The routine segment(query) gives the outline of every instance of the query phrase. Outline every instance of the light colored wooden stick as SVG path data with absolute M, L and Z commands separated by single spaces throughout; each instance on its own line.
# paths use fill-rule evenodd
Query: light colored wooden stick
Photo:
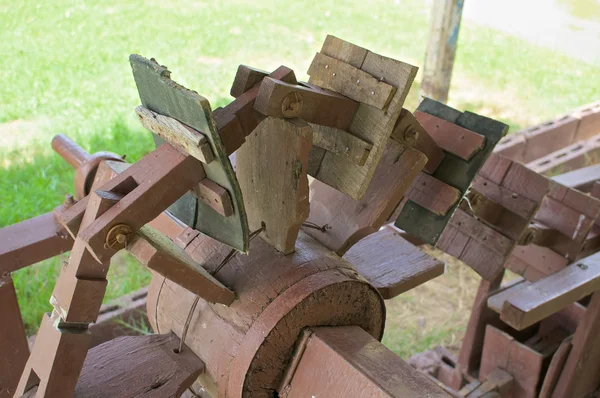
M 208 164 L 214 160 L 214 156 L 210 144 L 205 136 L 201 133 L 170 117 L 158 114 L 140 105 L 136 108 L 136 112 L 142 125 L 147 129 L 156 134 L 177 148 L 182 150 L 204 163 Z

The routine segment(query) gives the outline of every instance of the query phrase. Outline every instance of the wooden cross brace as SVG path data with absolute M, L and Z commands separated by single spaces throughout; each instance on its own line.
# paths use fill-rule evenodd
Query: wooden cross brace
M 89 345 L 90 335 L 87 331 L 88 324 L 96 320 L 104 296 L 107 283 L 106 277 L 112 256 L 122 249 L 127 247 L 144 265 L 159 270 L 183 284 L 190 275 L 196 275 L 196 279 L 187 280 L 187 286 L 193 281 L 204 288 L 194 290 L 199 293 L 208 293 L 213 301 L 229 304 L 234 298 L 233 293 L 209 275 L 202 267 L 198 266 L 166 238 L 144 225 L 156 218 L 171 204 L 204 178 L 203 164 L 191 155 L 182 153 L 168 144 L 164 144 L 147 156 L 107 182 L 88 196 L 83 205 L 76 207 L 63 225 L 75 236 L 75 242 L 68 261 L 58 278 L 51 300 L 54 309 L 52 313 L 45 315 L 35 344 L 19 383 L 16 395 L 19 396 L 37 385 L 37 396 L 72 396 Z M 186 272 L 190 267 L 194 272 Z

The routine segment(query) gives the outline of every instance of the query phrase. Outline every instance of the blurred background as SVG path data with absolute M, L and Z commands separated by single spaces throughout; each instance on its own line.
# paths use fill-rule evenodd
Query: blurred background
M 133 109 L 140 103 L 127 59 L 131 52 L 154 58 L 171 69 L 174 80 L 206 97 L 214 109 L 231 101 L 229 90 L 239 63 L 271 71 L 282 64 L 294 69 L 299 80 L 307 79 L 306 70 L 328 33 L 379 53 L 420 67 L 424 64 L 432 5 L 432 0 L 312 1 L 277 2 L 273 1 L 89 0 L 16 1 L 0 0 L 0 227 L 52 210 L 73 190 L 71 167 L 51 151 L 50 140 L 57 133 L 67 134 L 90 152 L 105 150 L 126 154 L 129 161 L 137 160 L 153 148 L 151 134 L 140 126 Z M 471 111 L 506 122 L 514 132 L 569 111 L 600 98 L 600 0 L 465 0 L 448 104 L 458 109 Z M 455 261 L 449 261 L 446 274 L 389 302 L 385 343 L 403 358 L 441 343 L 455 348 L 461 339 L 478 280 L 473 271 Z M 48 302 L 63 256 L 13 273 L 27 332 L 34 333 L 44 312 L 51 308 Z M 124 254 L 112 260 L 107 301 L 149 283 L 149 273 Z M 404 107 L 412 111 L 417 107 L 421 70 Z

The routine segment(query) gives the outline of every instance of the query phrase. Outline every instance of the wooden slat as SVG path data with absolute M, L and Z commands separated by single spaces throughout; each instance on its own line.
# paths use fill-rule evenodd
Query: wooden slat
M 584 192 L 589 192 L 596 181 L 600 180 L 600 164 L 596 164 L 590 166 L 557 175 L 551 178 L 553 181 L 570 188 L 574 188 Z
M 91 334 L 86 329 L 76 328 L 61 328 L 57 326 L 60 320 L 58 316 L 52 317 L 47 312 L 43 317 L 33 348 L 22 374 L 14 396 L 20 397 L 28 391 L 36 393 L 30 396 L 49 397 L 65 397 L 72 396 L 84 362 L 90 342 Z M 58 378 L 56 373 L 61 374 Z
M 254 109 L 266 116 L 289 118 L 298 117 L 308 122 L 344 130 L 348 129 L 358 108 L 359 103 L 332 91 L 316 87 L 312 88 L 299 85 L 289 84 L 266 76 L 262 81 L 259 92 L 254 103 Z
M 402 238 L 399 233 L 390 227 L 386 227 L 381 230 L 364 238 L 352 247 L 343 257 L 347 261 L 353 265 L 361 275 L 367 279 L 382 295 L 384 299 L 390 299 L 444 273 L 444 263 L 428 255 Z
M 549 248 L 536 245 L 534 242 L 526 246 L 516 246 L 509 257 L 505 266 L 512 271 L 522 276 L 528 280 L 534 282 L 546 276 L 559 271 L 565 267 L 569 262 L 565 257 Z
M 19 382 L 20 377 L 29 356 L 29 349 L 21 314 L 15 290 L 12 279 L 10 275 L 0 276 L 0 303 L 2 303 L 2 322 L 0 322 L 0 365 L 0 397 L 5 398 L 12 397 Z
M 230 195 L 224 188 L 206 178 L 199 182 L 198 186 L 193 189 L 197 197 L 218 213 L 225 217 L 231 216 L 234 211 Z
M 539 398 L 550 398 L 563 369 L 569 353 L 572 347 L 572 335 L 563 340 L 561 344 L 552 357 L 551 361 L 543 381 L 539 396 Z
M 235 98 L 239 97 L 242 94 L 250 89 L 257 84 L 261 82 L 264 77 L 268 76 L 268 72 L 244 65 L 239 65 L 235 76 L 234 81 L 230 90 L 230 95 Z
M 468 324 L 459 353 L 457 364 L 458 369 L 467 374 L 479 369 L 484 342 L 486 326 L 498 318 L 497 314 L 488 308 L 487 303 L 489 296 L 500 287 L 504 273 L 504 271 L 490 281 L 482 279 L 479 285 L 474 301 Z M 460 385 L 450 386 L 459 390 Z
M 436 214 L 441 215 L 447 214 L 449 210 L 455 206 L 462 195 L 459 190 L 425 173 L 420 173 L 411 186 L 406 195 L 407 198 Z
M 372 53 L 352 44 L 333 37 L 329 35 L 322 49 L 322 53 L 349 64 L 356 63 L 354 66 L 394 87 L 395 93 L 385 111 L 361 102 L 348 132 L 357 137 L 374 145 L 367 160 L 363 166 L 354 163 L 344 156 L 340 156 L 334 153 L 326 152 L 319 163 L 318 173 L 312 176 L 357 200 L 361 199 L 367 190 L 371 179 L 380 160 L 399 115 L 411 85 L 416 75 L 417 68 L 408 64 Z M 311 77 L 309 84 L 319 84 Z M 358 62 L 363 62 L 358 67 Z
M 478 175 L 484 177 L 488 180 L 492 181 L 495 185 L 501 185 L 503 180 L 514 161 L 504 156 L 500 155 L 494 151 L 488 158 L 484 164 L 479 171 Z M 499 141 L 501 142 L 507 137 L 505 137 Z
M 420 124 L 411 112 L 403 108 L 397 121 L 393 131 L 391 137 L 406 146 L 411 147 L 427 155 L 428 161 L 423 170 L 431 175 L 439 166 L 445 155 L 443 151 L 428 133 Z
M 454 227 L 459 229 L 463 233 L 471 238 L 481 242 L 492 250 L 501 255 L 507 255 L 512 248 L 514 242 L 499 233 L 490 227 L 476 220 L 460 209 L 457 209 L 450 222 Z
M 509 397 L 536 398 L 538 385 L 542 376 L 542 372 L 544 364 L 544 356 L 527 346 L 521 343 L 508 334 L 490 325 L 486 327 L 485 341 L 482 356 L 479 377 L 479 381 L 484 381 L 493 370 L 500 368 L 515 378 L 510 394 L 505 396 Z
M 224 146 L 227 155 L 234 153 L 244 142 L 244 138 L 252 132 L 265 116 L 254 110 L 254 104 L 260 89 L 262 80 L 246 91 L 241 94 L 233 101 L 223 108 L 217 108 L 214 113 L 215 120 L 217 129 Z M 294 72 L 285 66 L 281 66 L 267 76 L 292 84 L 297 84 Z
M 307 174 L 308 164 L 308 156 L 312 143 L 312 130 L 307 123 L 299 119 L 286 119 L 267 117 L 257 128 L 255 133 L 247 137 L 247 143 L 237 152 L 237 174 L 243 194 L 250 227 L 254 230 L 260 229 L 263 222 L 267 227 L 261 236 L 281 252 L 288 254 L 294 251 L 296 239 L 301 225 L 309 215 L 309 194 Z
M 505 293 L 510 295 L 503 304 L 500 312 L 501 319 L 517 330 L 521 330 L 535 323 L 574 302 L 592 293 L 600 288 L 600 254 L 596 254 L 579 261 L 575 264 L 571 265 L 560 271 L 534 283 L 526 283 L 515 286 Z M 494 310 L 499 310 L 495 304 Z
M 547 195 L 553 185 L 547 178 L 536 173 L 520 163 L 512 162 L 502 181 L 502 186 L 507 189 L 531 200 L 539 203 L 545 195 Z
M 213 277 L 199 264 L 194 261 L 185 251 L 174 244 L 171 240 L 161 233 L 147 226 L 138 231 L 138 237 L 128 246 L 128 250 L 141 264 L 198 295 L 208 302 L 230 305 L 235 298 L 235 294 Z
M 311 207 L 308 221 L 320 226 L 327 224 L 329 228 L 324 232 L 310 228 L 303 228 L 305 232 L 339 255 L 343 255 L 349 248 L 365 236 L 377 231 L 387 220 L 401 200 L 409 186 L 427 161 L 422 153 L 410 148 L 404 149 L 397 141 L 389 139 L 387 148 L 376 170 L 366 193 L 361 200 L 355 200 L 341 192 L 317 180 L 311 182 Z
M 360 396 L 371 397 L 392 397 L 396 398 L 407 397 L 447 397 L 447 394 L 424 375 L 405 362 L 358 326 L 339 327 L 321 327 L 308 329 L 300 344 L 301 348 L 296 351 L 298 358 L 292 361 L 293 366 L 279 389 L 280 396 L 285 390 L 285 395 L 290 398 L 309 397 L 356 397 Z
M 313 147 L 318 147 L 340 156 L 345 157 L 355 164 L 363 166 L 368 158 L 373 147 L 372 144 L 343 130 L 325 128 L 315 124 L 311 124 L 313 131 Z M 311 172 L 309 167 L 309 174 L 317 174 L 318 170 Z
M 600 348 L 598 341 L 598 337 L 600 334 L 600 293 L 594 293 L 588 306 L 584 317 L 573 336 L 572 343 L 572 347 L 559 379 L 552 395 L 553 398 L 572 397 L 582 397 L 597 391 L 600 386 Z
M 486 223 L 502 234 L 515 241 L 518 241 L 524 233 L 527 233 L 527 229 L 530 224 L 530 219 L 533 214 L 526 218 L 521 217 L 480 193 L 476 189 L 472 187 L 466 196 L 466 199 L 460 203 L 460 208 L 464 211 L 475 216 L 482 222 Z
M 73 245 L 73 240 L 69 235 L 55 219 L 53 213 L 51 212 L 0 229 L 0 274 L 9 273 L 70 250 Z
M 475 153 L 483 149 L 485 142 L 485 137 L 448 121 L 420 111 L 416 111 L 414 115 L 417 120 L 440 147 L 445 151 L 453 154 L 467 161 L 471 159 Z
M 106 397 L 180 397 L 204 370 L 204 363 L 187 347 L 180 353 L 175 352 L 179 345 L 179 339 L 173 334 L 169 334 L 127 337 L 120 337 L 93 348 L 88 352 L 81 375 L 76 386 L 75 397 L 95 398 Z
M 391 100 L 396 90 L 392 85 L 382 81 L 366 72 L 347 63 L 321 53 L 317 53 L 309 68 L 308 73 L 311 78 L 310 83 L 335 91 L 353 100 L 373 106 L 379 109 L 385 109 Z
M 182 123 L 174 119 L 149 110 L 140 105 L 135 109 L 141 123 L 144 127 L 165 140 L 177 148 L 193 156 L 204 163 L 211 163 L 215 158 L 210 145 L 205 135 Z
M 502 290 L 490 296 L 487 301 L 487 306 L 491 309 L 500 314 L 505 301 L 514 295 L 519 293 L 521 288 L 525 286 L 530 286 L 532 283 L 522 278 L 517 278 L 511 283 L 510 287 Z
M 542 202 L 540 208 L 536 214 L 535 220 L 540 222 L 560 232 L 571 240 L 581 242 L 587 235 L 596 217 L 593 218 L 587 217 L 574 209 L 560 202 L 547 196 Z
M 492 151 L 496 144 L 508 129 L 507 125 L 494 120 L 471 113 L 466 111 L 462 113 L 448 106 L 426 98 L 420 104 L 418 110 L 438 117 L 464 128 L 485 136 L 485 145 L 483 149 L 475 154 L 471 160 L 467 162 L 456 156 L 446 156 L 436 171 L 432 176 L 458 189 L 464 194 Z M 399 228 L 430 244 L 435 244 L 446 227 L 454 211 L 449 212 L 444 216 L 440 216 L 428 210 L 409 200 L 405 204 L 396 221 L 395 225 Z
M 364 62 L 368 52 L 366 49 L 350 43 L 328 34 L 320 51 L 325 55 L 339 59 L 357 68 L 361 68 Z
M 486 197 L 492 200 L 508 210 L 525 219 L 529 219 L 533 217 L 539 206 L 541 204 L 515 192 L 496 184 L 482 176 L 478 174 L 473 181 L 473 188 L 475 189 Z
M 465 395 L 465 398 L 480 398 L 485 397 L 490 398 L 495 396 L 498 397 L 506 396 L 512 389 L 514 382 L 513 376 L 500 368 L 496 368 L 489 373 L 484 381 L 476 388 Z

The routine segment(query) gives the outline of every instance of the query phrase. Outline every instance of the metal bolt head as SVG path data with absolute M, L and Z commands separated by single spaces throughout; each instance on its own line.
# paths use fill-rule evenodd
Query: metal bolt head
M 289 118 L 298 117 L 301 111 L 303 103 L 303 99 L 301 95 L 296 92 L 292 92 L 287 95 L 283 100 L 281 105 L 281 109 L 282 113 L 285 118 Z
M 117 224 L 109 230 L 106 236 L 105 241 L 105 246 L 114 250 L 119 250 L 125 248 L 128 244 L 133 231 L 131 227 L 125 224 Z

